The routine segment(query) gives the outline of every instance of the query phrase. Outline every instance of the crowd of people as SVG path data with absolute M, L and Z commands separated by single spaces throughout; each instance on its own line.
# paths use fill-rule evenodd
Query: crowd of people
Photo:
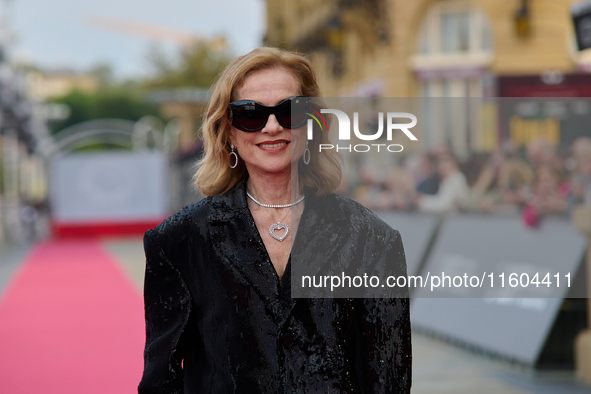
M 462 211 L 487 213 L 508 212 L 518 212 L 527 226 L 536 227 L 543 216 L 550 214 L 566 215 L 577 204 L 591 204 L 591 137 L 580 137 L 574 141 L 566 154 L 560 154 L 552 144 L 542 139 L 532 140 L 522 151 L 507 143 L 493 153 L 483 156 L 475 156 L 467 162 L 460 163 L 448 144 L 439 144 L 429 151 L 408 155 L 399 166 L 392 168 L 381 179 L 373 168 L 363 167 L 359 170 L 358 182 L 348 187 L 344 184 L 341 191 L 371 209 L 386 210 L 393 209 L 407 211 L 415 210 L 420 212 L 443 213 L 451 211 Z

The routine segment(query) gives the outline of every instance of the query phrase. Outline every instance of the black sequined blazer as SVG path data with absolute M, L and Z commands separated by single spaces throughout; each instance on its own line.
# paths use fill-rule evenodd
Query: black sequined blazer
M 146 271 L 144 292 L 146 327 L 145 366 L 138 393 L 409 393 L 411 385 L 411 336 L 408 297 L 405 289 L 402 298 L 291 298 L 290 261 L 283 277 L 279 278 L 269 258 L 247 205 L 244 182 L 228 194 L 206 198 L 184 208 L 145 234 Z M 389 238 L 388 259 L 399 275 L 407 274 L 401 236 L 359 204 L 334 194 L 320 199 L 307 189 L 305 205 L 293 250 L 338 250 L 341 254 L 353 245 L 359 249 L 368 237 L 382 231 Z

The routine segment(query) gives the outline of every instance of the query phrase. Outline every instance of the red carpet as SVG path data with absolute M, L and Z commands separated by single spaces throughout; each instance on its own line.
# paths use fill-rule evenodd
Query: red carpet
M 95 241 L 60 241 L 42 243 L 33 248 L 21 269 L 0 300 L 0 393 L 17 394 L 21 393 L 66 394 L 72 393 L 99 394 L 136 393 L 142 370 L 142 355 L 144 340 L 143 304 L 140 293 L 130 283 L 108 253 Z

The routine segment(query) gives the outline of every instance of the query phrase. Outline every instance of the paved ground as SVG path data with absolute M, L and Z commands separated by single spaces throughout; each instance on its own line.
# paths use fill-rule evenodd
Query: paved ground
M 2 301 L 2 297 L 7 288 L 11 278 L 15 275 L 21 263 L 25 257 L 30 247 L 28 244 L 18 245 L 10 245 L 0 244 L 0 302 Z
M 507 393 L 511 394 L 534 393 L 548 394 L 553 393 L 564 393 L 568 394 L 591 393 L 591 388 L 575 382 L 573 371 L 538 372 L 516 365 L 511 364 L 463 349 L 435 338 L 414 331 L 413 336 L 413 394 L 476 393 L 482 394 L 493 393 Z M 103 243 L 107 250 L 113 254 L 120 263 L 122 269 L 140 292 L 142 288 L 144 261 L 143 247 L 141 238 L 107 239 Z M 8 247 L 0 245 L 0 301 L 7 284 L 12 276 L 18 273 L 18 266 L 26 254 L 28 246 Z

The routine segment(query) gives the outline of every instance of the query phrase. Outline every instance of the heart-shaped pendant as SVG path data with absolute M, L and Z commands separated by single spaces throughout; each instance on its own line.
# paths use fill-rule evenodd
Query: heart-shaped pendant
M 275 239 L 279 241 L 283 241 L 285 239 L 289 232 L 289 227 L 288 225 L 284 223 L 279 222 L 272 224 L 269 228 L 269 232 L 271 236 Z M 282 233 L 284 234 L 279 235 L 274 231 L 282 229 L 286 230 Z

